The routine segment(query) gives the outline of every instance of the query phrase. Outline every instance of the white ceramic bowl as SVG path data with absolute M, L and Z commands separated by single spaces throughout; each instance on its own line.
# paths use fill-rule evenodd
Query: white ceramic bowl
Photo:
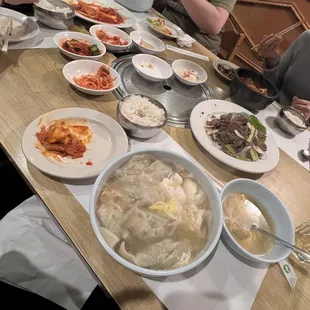
M 54 42 L 55 44 L 62 52 L 64 54 L 72 59 L 82 59 L 99 60 L 106 52 L 106 47 L 97 39 L 89 35 L 77 32 L 66 31 L 68 32 L 63 32 L 59 33 L 54 36 Z M 96 56 L 85 56 L 72 53 L 63 49 L 61 45 L 62 41 L 66 40 L 67 39 L 74 39 L 86 41 L 90 43 L 91 44 L 96 44 L 101 52 L 101 54 Z
M 90 27 L 89 31 L 92 36 L 99 40 L 106 46 L 107 50 L 111 51 L 112 52 L 118 52 L 122 51 L 126 49 L 132 44 L 132 40 L 129 35 L 125 32 L 115 27 L 107 25 L 98 24 Z M 129 43 L 126 45 L 118 45 L 110 44 L 106 42 L 100 40 L 97 36 L 96 32 L 100 30 L 104 30 L 102 31 L 109 33 L 107 34 L 118 36 L 127 41 Z
M 183 83 L 187 85 L 193 86 L 198 85 L 204 83 L 207 79 L 207 74 L 205 70 L 199 65 L 194 62 L 188 60 L 180 59 L 181 60 L 177 60 L 172 63 L 172 67 L 173 71 L 178 79 Z M 198 74 L 197 81 L 190 81 L 184 78 L 180 75 L 179 74 L 179 70 L 184 70 L 192 70 L 197 72 Z
M 166 47 L 162 40 L 161 40 L 155 36 L 145 31 L 133 31 L 129 34 L 136 47 L 143 53 L 154 55 L 159 53 L 165 51 Z M 143 40 L 150 44 L 152 44 L 155 48 L 155 50 L 145 47 L 140 44 L 141 40 Z
M 152 55 L 144 54 L 138 54 L 133 57 L 132 60 L 133 65 L 137 72 L 144 78 L 150 81 L 157 82 L 163 81 L 169 78 L 170 78 L 173 73 L 173 72 L 169 64 L 160 58 Z M 150 68 L 147 66 L 149 65 L 153 66 Z
M 194 268 L 204 261 L 213 251 L 219 240 L 222 228 L 223 215 L 218 193 L 211 179 L 206 174 L 201 167 L 189 159 L 170 151 L 158 149 L 148 149 L 140 151 L 128 153 L 120 157 L 104 169 L 95 182 L 92 192 L 90 202 L 90 215 L 92 226 L 99 241 L 106 251 L 118 262 L 133 271 L 140 274 L 153 277 L 176 275 L 190 270 Z M 196 258 L 189 264 L 180 268 L 167 270 L 156 270 L 143 268 L 129 262 L 116 253 L 107 243 L 99 231 L 99 227 L 95 213 L 99 197 L 102 187 L 114 171 L 123 165 L 135 155 L 138 154 L 149 154 L 162 159 L 167 159 L 176 163 L 185 168 L 193 174 L 193 176 L 199 180 L 209 198 L 211 208 L 213 215 L 213 221 L 212 226 L 206 246 Z
M 295 235 L 293 223 L 289 214 L 282 202 L 265 186 L 255 181 L 247 179 L 236 179 L 226 184 L 221 194 L 221 202 L 231 193 L 243 193 L 252 197 L 256 200 L 260 202 L 260 207 L 263 208 L 266 213 L 268 213 L 273 221 L 274 227 L 274 234 L 278 237 L 292 244 L 295 242 Z M 235 252 L 249 260 L 261 263 L 275 263 L 281 261 L 289 256 L 291 252 L 291 250 L 275 242 L 271 251 L 264 255 L 259 255 L 261 256 L 251 254 L 242 248 L 235 240 L 227 228 L 224 221 L 223 237 L 228 244 Z
M 84 93 L 92 95 L 102 95 L 108 92 L 115 90 L 119 86 L 120 82 L 120 77 L 118 73 L 112 68 L 110 68 L 111 75 L 114 80 L 114 85 L 111 89 L 105 90 L 94 90 L 79 86 L 74 82 L 73 78 L 83 75 L 91 74 L 95 74 L 99 68 L 104 64 L 98 61 L 88 60 L 77 60 L 70 62 L 64 66 L 63 71 L 63 75 L 72 86 Z

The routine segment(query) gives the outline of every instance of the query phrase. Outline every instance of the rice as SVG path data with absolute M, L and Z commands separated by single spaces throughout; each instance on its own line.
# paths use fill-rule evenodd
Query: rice
M 159 126 L 165 122 L 165 113 L 164 109 L 160 108 L 154 104 L 150 102 L 150 100 L 144 97 L 137 95 L 132 95 L 124 100 L 120 106 L 120 112 L 128 119 L 132 122 L 139 125 L 146 126 Z
M 51 3 L 47 0 L 38 0 L 40 1 L 36 4 L 37 6 L 49 11 L 61 13 L 68 13 L 72 12 L 72 9 L 69 7 L 65 6 L 61 6 L 55 5 Z
M 283 112 L 285 113 L 285 114 L 288 119 L 292 121 L 292 122 L 298 126 L 302 127 L 306 127 L 305 122 L 300 119 L 297 115 L 295 115 L 289 111 L 288 110 Z

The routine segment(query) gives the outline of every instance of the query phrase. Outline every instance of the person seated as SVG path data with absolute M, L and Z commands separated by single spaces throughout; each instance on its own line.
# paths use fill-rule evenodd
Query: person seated
M 279 46 L 283 39 L 272 34 L 264 36 L 258 48 L 258 53 L 264 58 L 263 71 L 263 75 L 278 87 L 279 91 L 279 101 L 282 106 L 291 106 L 303 113 L 306 119 L 310 119 L 310 89 L 309 85 L 310 77 L 310 63 L 309 59 L 310 41 L 310 32 L 308 29 L 298 37 L 285 52 L 282 56 L 280 55 Z
M 228 18 L 234 7 L 236 0 L 212 0 L 208 1 L 204 0 L 154 0 L 154 8 L 158 10 L 169 20 L 180 27 L 183 31 L 191 36 L 216 55 L 218 53 L 221 42 L 221 38 L 224 31 L 223 28 Z

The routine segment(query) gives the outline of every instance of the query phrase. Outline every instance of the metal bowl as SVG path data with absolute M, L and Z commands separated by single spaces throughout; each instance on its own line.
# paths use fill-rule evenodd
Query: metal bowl
M 138 94 L 131 94 L 133 95 L 128 95 L 122 98 L 123 99 L 119 101 L 117 108 L 117 117 L 118 121 L 120 124 L 124 129 L 128 135 L 136 138 L 147 139 L 151 138 L 158 134 L 163 128 L 165 125 L 167 121 L 167 112 L 164 106 L 158 101 L 150 97 L 144 95 Z M 161 124 L 157 126 L 145 126 L 137 124 L 136 124 L 131 121 L 122 114 L 120 110 L 120 106 L 127 98 L 131 96 L 135 96 L 136 95 L 149 99 L 150 102 L 154 104 L 165 111 L 165 121 Z
M 279 112 L 276 118 L 276 121 L 280 129 L 289 134 L 295 136 L 308 129 L 309 123 L 304 117 L 302 113 L 291 107 L 283 107 Z M 304 122 L 305 126 L 303 127 L 296 124 L 292 121 L 286 116 L 285 111 L 289 111 L 293 114 L 298 117 Z
M 41 7 L 36 4 L 33 5 L 34 9 L 34 14 L 38 21 L 54 29 L 64 30 L 69 28 L 73 24 L 73 20 L 75 16 L 75 12 L 72 7 L 68 4 L 60 0 L 49 0 L 47 1 L 56 6 L 70 9 L 70 12 L 67 13 L 50 11 Z

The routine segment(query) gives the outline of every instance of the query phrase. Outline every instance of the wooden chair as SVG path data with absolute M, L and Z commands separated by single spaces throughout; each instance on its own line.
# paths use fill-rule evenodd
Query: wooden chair
M 234 26 L 232 22 L 229 17 L 225 25 L 225 32 L 223 33 L 222 40 L 218 56 L 229 61 L 233 61 L 234 58 L 239 49 L 239 48 L 243 41 L 245 37 L 245 35 L 237 30 Z

